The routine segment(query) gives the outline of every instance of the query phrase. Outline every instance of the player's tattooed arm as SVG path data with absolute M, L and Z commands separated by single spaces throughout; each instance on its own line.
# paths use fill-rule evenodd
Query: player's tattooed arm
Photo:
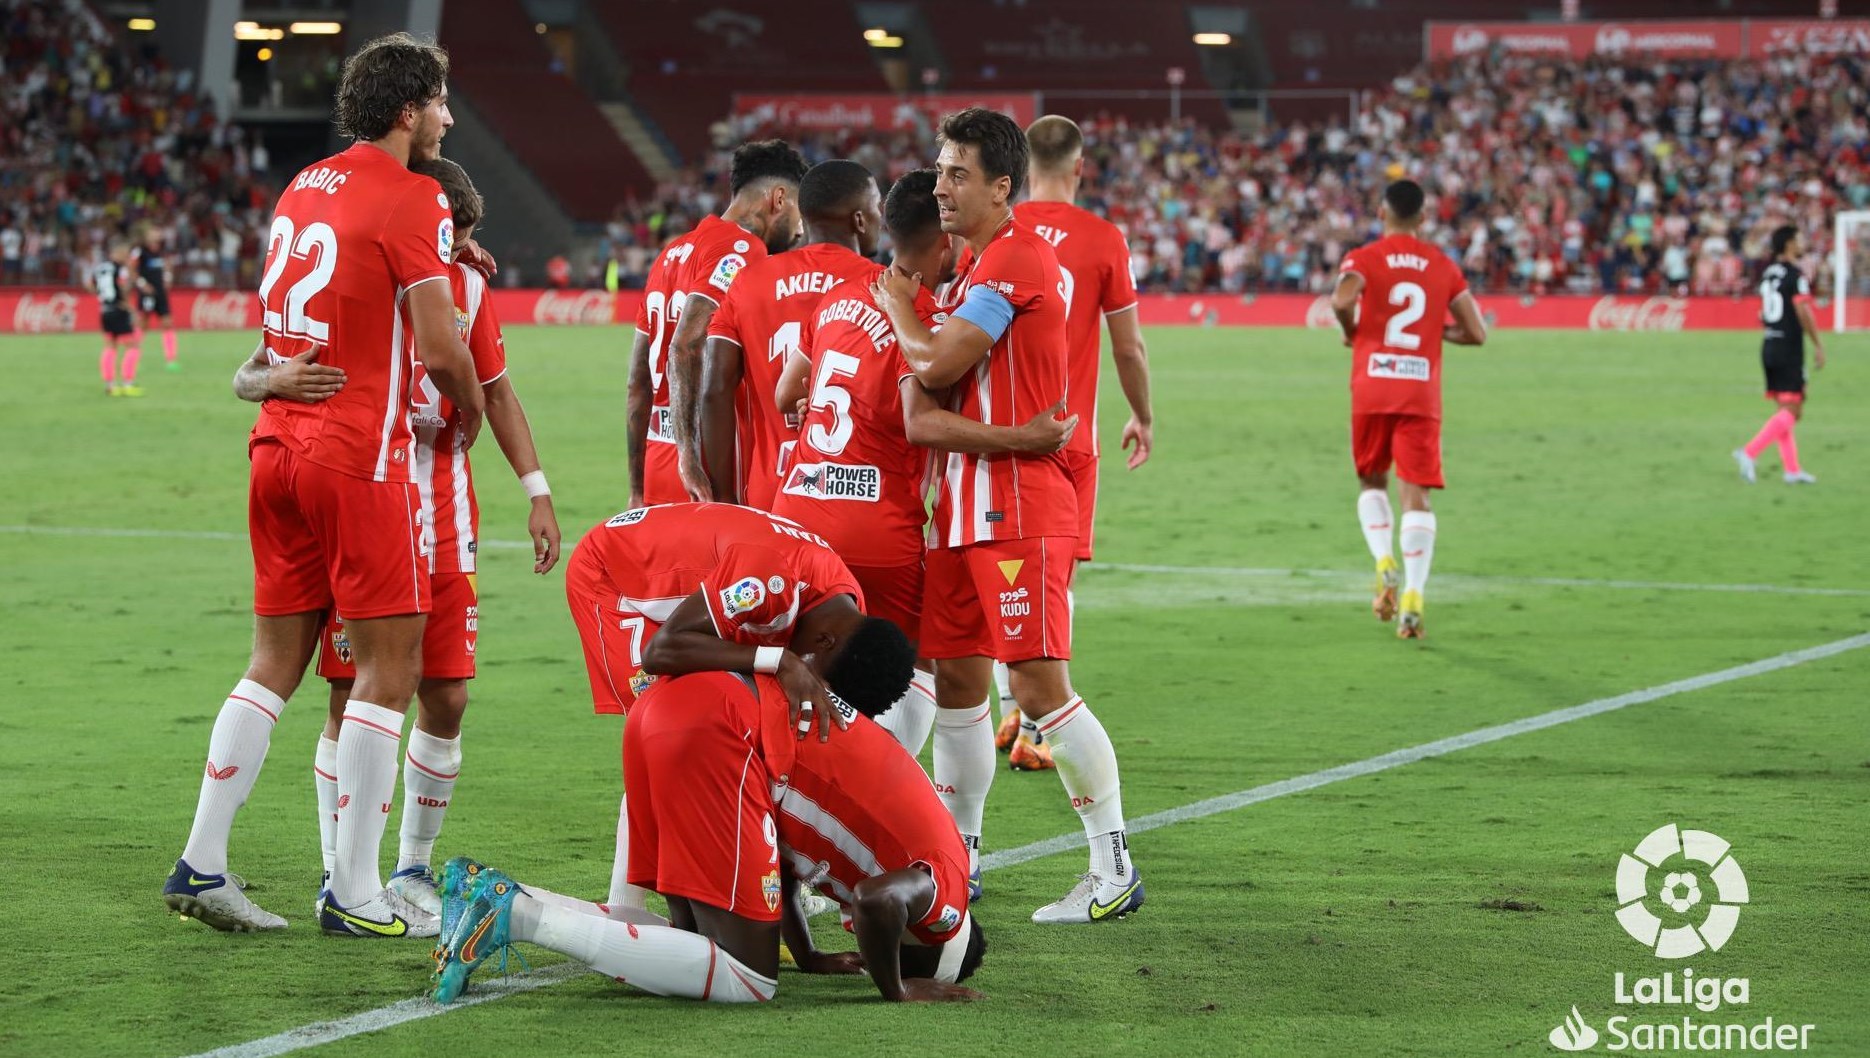
M 634 336 L 628 373 L 627 394 L 626 446 L 629 483 L 630 509 L 644 507 L 644 487 L 647 438 L 653 407 L 653 387 L 649 365 L 649 336 L 638 330 Z
M 679 604 L 646 647 L 643 657 L 643 670 L 650 675 L 673 676 L 712 671 L 754 673 L 758 647 L 721 639 L 702 591 L 697 591 Z M 792 649 L 783 649 L 774 676 L 788 697 L 790 723 L 802 738 L 815 722 L 819 740 L 828 742 L 832 726 L 849 727 L 840 710 L 830 706 L 831 694 L 816 671 Z
M 524 481 L 527 475 L 542 471 L 529 421 L 507 374 L 503 374 L 483 387 L 486 395 L 486 420 L 503 454 L 516 475 Z M 528 531 L 534 545 L 536 573 L 543 574 L 555 567 L 559 559 L 562 538 L 550 492 L 530 498 Z
M 1063 449 L 1079 424 L 1079 416 L 1059 417 L 1065 408 L 1063 400 L 1019 426 L 1009 427 L 984 424 L 943 408 L 933 395 L 915 377 L 906 377 L 899 382 L 903 405 L 905 434 L 911 443 L 939 451 L 978 454 L 1048 454 Z
M 798 882 L 789 869 L 782 867 L 782 910 L 781 927 L 782 937 L 800 971 L 809 974 L 858 974 L 864 971 L 862 956 L 856 952 L 825 953 L 816 949 L 810 930 L 798 901 Z
M 1444 329 L 1443 340 L 1451 344 L 1481 346 L 1486 342 L 1487 328 L 1476 301 L 1469 292 L 1464 291 L 1450 304 L 1450 310 L 1455 319 L 1455 326 Z
M 679 323 L 671 339 L 668 365 L 671 423 L 678 454 L 678 471 L 691 500 L 708 503 L 714 498 L 702 460 L 699 414 L 699 378 L 701 370 L 702 347 L 709 325 L 718 306 L 711 297 L 690 293 L 685 303 Z
M 927 909 L 936 897 L 934 881 L 921 870 L 906 867 L 868 878 L 854 887 L 851 907 L 852 925 L 866 969 L 884 998 L 890 1001 L 963 1001 L 981 998 L 979 994 L 967 988 L 926 979 L 904 979 L 899 946 L 911 920 L 911 908 Z
M 1352 345 L 1356 329 L 1356 312 L 1358 300 L 1364 287 L 1364 277 L 1354 272 L 1342 272 L 1332 294 L 1331 305 L 1343 335 L 1343 344 L 1348 347 Z
M 744 373 L 742 350 L 738 343 L 718 337 L 710 337 L 705 341 L 702 357 L 700 392 L 698 406 L 698 429 L 701 461 L 714 497 L 724 502 L 738 502 L 735 475 L 735 397 Z
M 873 280 L 870 293 L 888 316 L 897 336 L 899 349 L 917 379 L 933 389 L 945 388 L 958 381 L 992 350 L 996 337 L 966 319 L 951 315 L 939 331 L 931 331 L 917 316 L 914 303 L 916 290 L 921 284 L 920 274 L 910 275 L 893 266 Z
M 317 403 L 329 399 L 343 388 L 347 375 L 340 369 L 315 362 L 325 347 L 316 346 L 280 364 L 272 365 L 263 343 L 256 347 L 253 357 L 242 363 L 232 381 L 235 395 L 244 401 L 259 402 L 269 399 L 282 399 L 308 403 Z

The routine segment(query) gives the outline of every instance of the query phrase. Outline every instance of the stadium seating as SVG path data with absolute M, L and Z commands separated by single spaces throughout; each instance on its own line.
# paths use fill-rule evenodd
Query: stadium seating
M 647 188 L 652 182 L 638 158 L 627 148 L 588 94 L 573 79 L 551 68 L 551 55 L 540 42 L 520 0 L 451 0 L 444 5 L 441 40 L 451 53 L 452 87 L 463 94 L 507 145 L 514 157 L 526 165 L 573 219 L 595 223 L 607 219 L 628 188 Z

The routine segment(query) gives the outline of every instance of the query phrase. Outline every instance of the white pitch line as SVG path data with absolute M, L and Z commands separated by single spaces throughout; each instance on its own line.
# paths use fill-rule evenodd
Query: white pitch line
M 1507 583 L 1534 586 L 1591 588 L 1650 591 L 1693 591 L 1827 597 L 1870 597 L 1870 589 L 1817 587 L 1745 583 L 1733 584 L 1519 576 L 1509 575 L 1442 573 L 1436 577 L 1441 583 L 1456 582 Z M 1303 577 L 1368 579 L 1370 573 L 1345 570 L 1172 565 L 1093 562 L 1084 567 L 1092 573 L 1104 571 L 1169 575 L 1281 578 Z M 248 539 L 245 533 L 223 531 L 17 525 L 0 525 L 0 534 L 111 538 L 152 538 L 239 542 Z M 532 550 L 530 541 L 481 539 L 478 546 L 490 550 Z
M 1147 815 L 1128 821 L 1129 833 L 1138 833 L 1215 815 L 1270 800 L 1636 705 L 1800 665 L 1870 646 L 1870 632 L 1613 697 L 1568 707 Z M 194 1058 L 272 1058 L 537 989 L 583 975 L 584 969 L 574 964 L 557 964 L 543 969 L 496 979 L 450 1006 L 439 1006 L 422 996 L 343 1018 L 316 1023 L 275 1035 L 190 1056 Z M 982 856 L 982 871 L 1013 866 L 1086 845 L 1081 831 Z

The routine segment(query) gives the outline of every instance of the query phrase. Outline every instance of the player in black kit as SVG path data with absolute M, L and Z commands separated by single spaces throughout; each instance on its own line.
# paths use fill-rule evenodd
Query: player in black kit
M 162 338 L 166 369 L 172 371 L 178 370 L 176 337 L 169 299 L 169 289 L 172 277 L 164 251 L 162 232 L 152 227 L 145 230 L 142 245 L 136 250 L 134 262 L 135 282 L 139 293 L 138 304 L 141 316 L 141 331 L 152 332 L 159 320 L 162 329 Z
M 132 279 L 128 263 L 130 252 L 127 244 L 114 240 L 109 246 L 107 259 L 90 267 L 89 284 L 99 300 L 100 318 L 105 340 L 98 365 L 108 396 L 141 397 L 143 391 L 135 385 L 135 376 L 140 355 L 131 311 Z
M 1815 484 L 1816 478 L 1800 467 L 1794 430 L 1802 416 L 1805 394 L 1804 340 L 1809 335 L 1813 346 L 1813 366 L 1822 371 L 1826 355 L 1813 317 L 1810 284 L 1796 263 L 1806 248 L 1798 229 L 1789 225 L 1776 229 L 1771 236 L 1772 262 L 1765 268 L 1758 288 L 1762 303 L 1761 319 L 1764 327 L 1762 350 L 1766 397 L 1779 407 L 1748 445 L 1733 452 L 1742 479 L 1750 484 L 1756 480 L 1756 461 L 1767 446 L 1777 443 L 1786 484 Z

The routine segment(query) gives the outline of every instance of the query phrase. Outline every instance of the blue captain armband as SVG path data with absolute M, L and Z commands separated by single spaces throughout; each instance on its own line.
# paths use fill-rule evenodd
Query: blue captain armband
M 962 304 L 950 317 L 957 319 L 963 319 L 984 331 L 997 343 L 1011 323 L 1015 313 L 1013 306 L 1003 295 L 984 284 L 977 284 L 969 288 Z

